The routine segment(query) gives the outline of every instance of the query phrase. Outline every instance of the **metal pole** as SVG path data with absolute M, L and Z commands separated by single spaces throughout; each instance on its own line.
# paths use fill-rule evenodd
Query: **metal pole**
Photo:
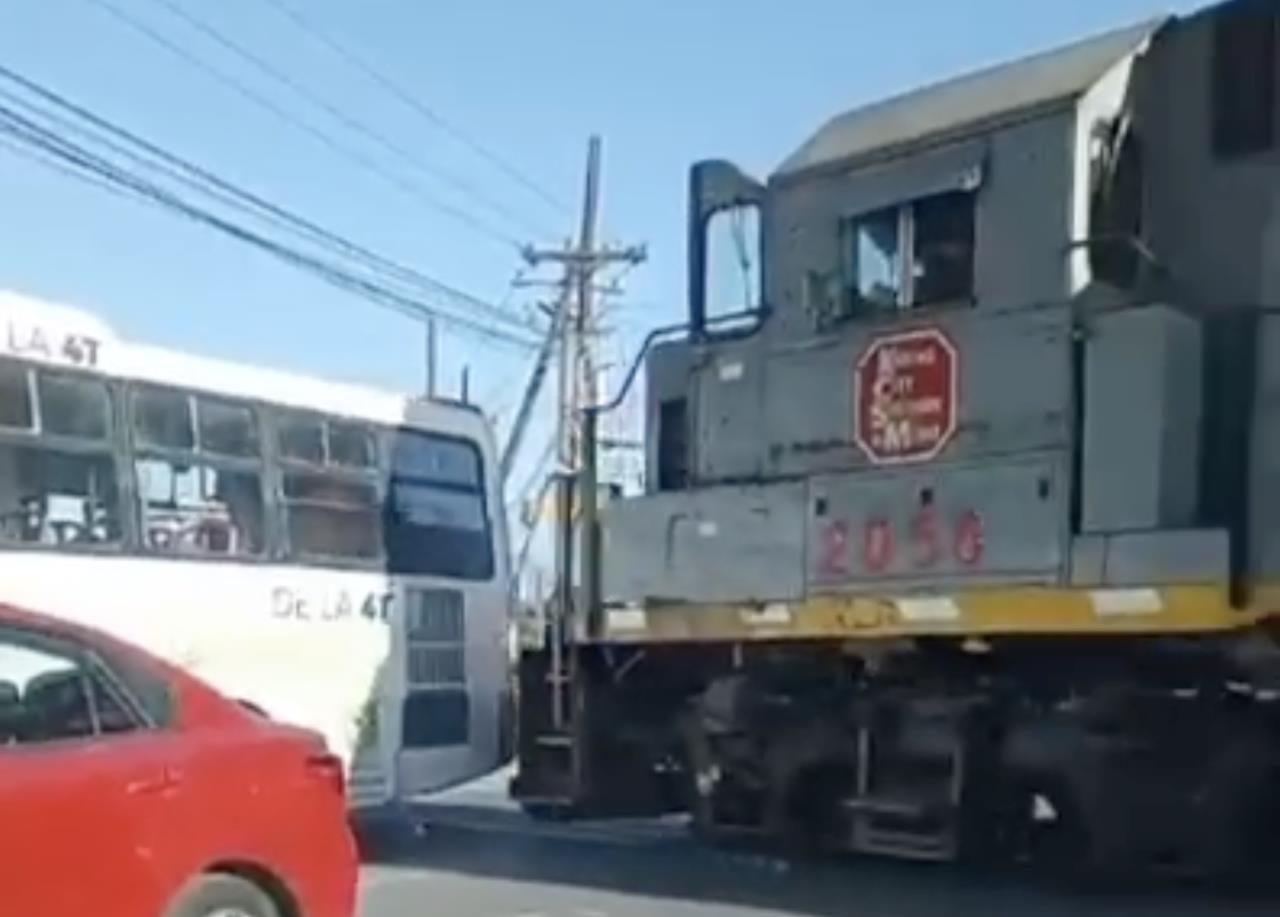
M 594 255 L 598 216 L 602 142 L 598 134 L 589 137 L 584 192 L 582 221 L 578 247 L 581 257 L 577 262 L 577 291 L 578 309 L 576 317 L 581 379 L 581 404 L 592 405 L 598 402 L 595 372 L 594 346 L 593 279 L 598 262 L 590 256 Z
M 597 415 L 594 408 L 598 401 L 594 353 L 595 318 L 593 311 L 594 274 L 599 263 L 594 257 L 598 217 L 602 142 L 597 134 L 589 138 L 583 202 L 583 210 L 578 249 L 581 257 L 577 262 L 577 313 L 576 317 L 581 399 L 576 406 L 579 420 L 577 450 L 579 474 L 578 504 L 580 508 L 578 561 L 579 585 L 579 602 L 575 624 L 580 633 L 592 633 L 600 604 L 599 557 L 596 549 L 598 477 L 597 436 Z
M 552 722 L 555 729 L 563 729 L 567 719 L 562 679 L 565 677 L 564 652 L 566 648 L 566 628 L 572 604 L 573 550 L 574 479 L 569 474 L 559 473 L 556 478 L 556 532 L 555 547 L 557 584 L 554 593 L 554 603 L 548 629 L 551 675 L 555 680 L 552 692 Z
M 578 619 L 579 632 L 585 636 L 599 634 L 598 618 L 601 610 L 601 584 L 598 530 L 598 508 L 599 486 L 598 480 L 597 431 L 598 413 L 593 406 L 587 406 L 582 415 L 582 469 L 580 477 L 580 536 L 578 561 L 580 582 L 581 612 Z
M 555 306 L 551 324 L 541 345 L 524 391 L 499 461 L 499 477 L 504 483 L 510 475 L 522 444 L 556 346 L 564 319 L 563 313 L 565 304 L 563 295 Z
M 564 285 L 557 307 L 559 314 L 559 350 L 557 387 L 556 444 L 557 459 L 562 472 L 574 468 L 575 460 L 573 446 L 572 425 L 574 421 L 573 375 L 576 350 L 575 341 L 576 320 L 572 317 L 572 297 L 569 290 L 569 273 L 566 265 Z
M 434 316 L 427 318 L 426 329 L 426 393 L 429 398 L 435 398 L 437 394 L 438 337 L 437 320 Z

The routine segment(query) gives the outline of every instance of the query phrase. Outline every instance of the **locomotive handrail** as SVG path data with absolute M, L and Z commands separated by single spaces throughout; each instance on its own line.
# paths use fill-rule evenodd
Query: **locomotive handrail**
M 641 365 L 650 349 L 661 339 L 683 332 L 693 331 L 694 325 L 691 321 L 654 328 L 646 335 L 619 388 L 609 400 L 599 404 L 583 406 L 582 412 L 597 415 L 611 412 L 619 407 L 625 399 L 638 374 Z M 742 310 L 718 316 L 704 322 L 702 328 L 714 325 L 725 324 L 759 316 L 763 313 L 760 308 Z

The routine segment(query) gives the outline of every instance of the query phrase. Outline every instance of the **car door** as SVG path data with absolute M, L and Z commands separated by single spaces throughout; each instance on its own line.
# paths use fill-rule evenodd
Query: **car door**
M 175 768 L 174 737 L 150 723 L 87 645 L 39 631 L 0 626 L 0 869 L 4 874 L 3 911 L 33 917 L 86 913 L 131 917 L 159 912 L 167 883 L 156 863 L 162 859 L 153 842 L 174 796 L 181 775 Z

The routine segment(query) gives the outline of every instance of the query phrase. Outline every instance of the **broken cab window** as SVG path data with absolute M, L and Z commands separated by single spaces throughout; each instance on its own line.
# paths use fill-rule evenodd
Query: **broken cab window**
M 29 371 L 21 365 L 5 361 L 0 361 L 0 427 L 22 430 L 31 430 L 34 425 L 34 415 L 29 384 Z
M 37 375 L 42 431 L 51 434 L 93 439 L 104 439 L 108 436 L 110 417 L 110 399 L 106 385 L 97 379 L 42 373 Z
M 916 201 L 912 206 L 913 239 L 911 301 L 914 306 L 969 299 L 973 294 L 974 266 L 974 194 L 959 191 L 935 195 Z
M 714 213 L 706 224 L 706 262 L 705 267 L 706 319 L 714 324 L 716 319 L 760 309 L 762 301 L 760 258 L 761 225 L 759 207 L 753 204 L 730 207 Z
M 898 308 L 901 292 L 900 213 L 898 206 L 871 212 L 845 223 L 845 248 L 847 305 L 849 311 L 854 313 L 872 310 L 890 310 Z
M 30 446 L 0 445 L 0 498 L 0 541 L 27 544 L 56 545 L 100 545 L 118 542 L 121 535 L 121 509 L 118 494 L 115 463 L 110 456 L 74 453 Z
M 194 433 L 191 414 L 191 398 L 185 393 L 174 390 L 155 388 L 138 388 L 133 395 L 133 420 L 135 437 L 140 445 L 185 450 L 192 450 L 194 446 Z

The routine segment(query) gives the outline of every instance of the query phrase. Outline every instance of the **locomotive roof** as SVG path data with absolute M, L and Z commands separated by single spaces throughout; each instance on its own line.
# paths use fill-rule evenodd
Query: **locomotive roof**
M 1020 113 L 1072 100 L 1085 92 L 1116 64 L 1142 47 L 1169 17 L 1161 17 L 1085 39 L 1065 46 L 950 79 L 840 114 L 831 119 L 780 165 L 774 177 L 784 177 L 908 144 L 947 136 Z

